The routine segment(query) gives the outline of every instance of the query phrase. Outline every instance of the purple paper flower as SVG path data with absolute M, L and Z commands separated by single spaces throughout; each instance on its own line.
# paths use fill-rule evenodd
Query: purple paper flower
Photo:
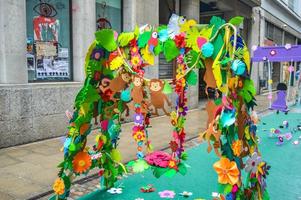
M 246 162 L 245 171 L 247 172 L 256 173 L 258 169 L 257 168 L 260 162 L 261 162 L 261 157 L 256 153 L 258 152 L 254 152 L 248 159 Z
M 159 195 L 161 198 L 172 199 L 175 197 L 175 192 L 173 191 L 168 190 L 164 190 L 164 191 L 159 192 Z
M 134 114 L 134 122 L 138 124 L 143 124 L 144 118 L 142 114 Z
M 103 49 L 94 49 L 91 55 L 91 58 L 96 60 L 99 61 L 103 56 L 104 58 L 104 53 Z
M 186 116 L 188 109 L 188 107 L 183 103 L 180 104 L 180 105 L 176 107 L 176 110 L 178 110 L 179 114 L 183 116 Z

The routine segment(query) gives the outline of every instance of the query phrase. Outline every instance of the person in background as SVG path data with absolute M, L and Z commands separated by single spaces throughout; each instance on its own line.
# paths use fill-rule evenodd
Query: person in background
M 288 69 L 289 67 L 289 63 L 287 62 L 286 61 L 283 65 L 283 81 L 287 86 L 289 82 L 290 74 Z

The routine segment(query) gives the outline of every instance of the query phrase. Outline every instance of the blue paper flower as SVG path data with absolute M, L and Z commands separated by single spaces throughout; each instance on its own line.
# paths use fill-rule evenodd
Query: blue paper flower
M 143 152 L 138 152 L 137 155 L 138 158 L 144 158 L 144 156 Z
M 208 58 L 212 56 L 214 51 L 214 47 L 212 43 L 208 42 L 204 44 L 201 49 L 202 55 L 206 58 Z
M 246 65 L 243 61 L 239 60 L 234 60 L 231 66 L 231 68 L 236 75 L 243 75 L 245 73 L 246 69 Z

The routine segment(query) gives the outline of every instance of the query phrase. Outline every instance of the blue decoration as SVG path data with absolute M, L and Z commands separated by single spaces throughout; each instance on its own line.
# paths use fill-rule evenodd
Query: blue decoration
M 121 100 L 125 102 L 129 102 L 131 99 L 131 94 L 129 89 L 125 90 L 124 89 L 121 93 Z
M 237 36 L 236 45 L 236 50 L 239 48 L 243 48 L 245 46 L 243 40 L 240 36 Z M 231 45 L 233 46 L 234 44 L 234 36 L 233 34 L 230 38 Z
M 144 156 L 143 152 L 138 152 L 137 155 L 138 158 L 141 159 L 139 158 L 144 158 Z
M 214 51 L 214 47 L 212 43 L 208 42 L 204 44 L 201 49 L 202 55 L 206 58 L 208 58 L 212 56 Z
M 245 73 L 246 69 L 246 65 L 243 61 L 239 60 L 234 60 L 231 66 L 231 68 L 235 74 L 236 75 L 243 75 Z
M 230 110 L 226 109 L 222 112 L 220 119 L 220 122 L 223 128 L 224 127 L 225 127 L 233 125 L 235 122 L 235 109 Z
M 158 35 L 159 37 L 159 41 L 164 42 L 168 39 L 168 33 L 167 29 L 163 29 L 159 31 Z

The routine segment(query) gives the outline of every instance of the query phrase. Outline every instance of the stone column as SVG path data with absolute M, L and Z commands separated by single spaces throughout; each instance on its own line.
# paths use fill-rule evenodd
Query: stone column
M 25 0 L 0 0 L 0 29 L 1 27 L 0 36 L 0 84 L 3 83 L 11 84 L 20 83 L 28 83 L 28 76 L 26 60 L 26 4 Z
M 147 24 L 154 26 L 158 26 L 159 24 L 159 0 L 146 1 L 144 0 L 124 0 L 123 3 L 123 30 L 126 31 L 133 31 L 136 25 L 141 26 Z M 159 64 L 158 57 L 156 57 L 154 66 L 150 66 L 145 68 L 145 76 L 148 78 L 158 78 L 159 73 L 158 62 Z
M 199 22 L 200 14 L 200 1 L 198 0 L 184 0 L 186 1 L 181 1 L 181 11 L 180 15 L 185 16 L 186 16 L 187 20 L 193 19 L 198 22 Z M 199 81 L 196 82 L 198 83 L 194 86 L 190 86 L 187 94 L 188 100 L 188 104 L 190 109 L 199 107 L 198 106 L 199 94 Z M 195 70 L 196 74 L 199 74 L 199 70 Z M 202 77 L 198 77 L 198 79 L 200 78 L 204 78 Z
M 180 15 L 185 16 L 186 16 L 187 19 L 193 19 L 198 22 L 199 22 L 200 12 L 200 1 L 198 0 L 184 0 L 186 1 L 181 1 L 181 11 Z
M 89 45 L 93 42 L 94 38 L 94 34 L 96 30 L 96 4 L 95 0 L 72 0 L 72 19 L 73 53 L 73 80 L 81 82 L 85 80 L 84 66 L 85 56 L 87 52 Z

